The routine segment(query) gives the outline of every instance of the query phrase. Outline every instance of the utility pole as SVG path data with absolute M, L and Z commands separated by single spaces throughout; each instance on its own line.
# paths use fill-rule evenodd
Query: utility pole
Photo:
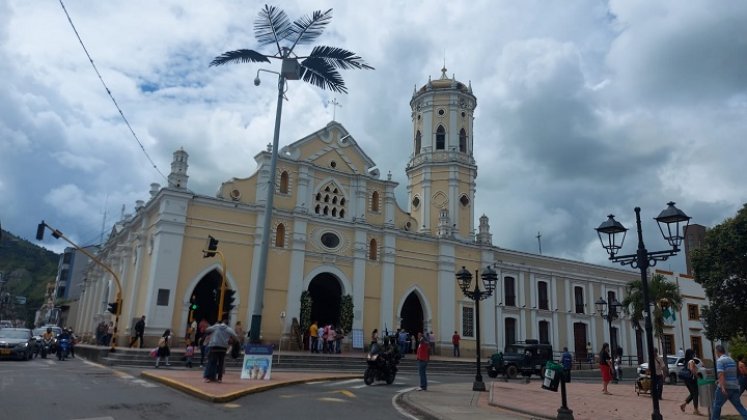
M 539 254 L 542 255 L 541 240 L 541 236 L 542 236 L 540 232 L 539 231 L 536 237 L 537 237 L 539 250 Z

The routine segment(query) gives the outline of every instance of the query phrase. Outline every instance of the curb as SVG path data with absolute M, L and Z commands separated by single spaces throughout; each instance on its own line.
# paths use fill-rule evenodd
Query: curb
M 169 378 L 151 374 L 147 372 L 141 372 L 140 376 L 156 381 L 183 392 L 209 402 L 218 403 L 222 403 L 231 401 L 247 395 L 263 392 L 282 387 L 323 380 L 336 380 L 349 379 L 354 377 L 358 377 L 361 375 L 342 375 L 301 379 L 295 380 L 288 380 L 276 383 L 263 385 L 222 395 L 211 394 L 194 387 Z
M 430 420 L 441 420 L 441 418 L 433 414 L 426 409 L 410 401 L 407 397 L 412 391 L 409 391 L 398 394 L 394 400 L 396 404 L 400 405 L 404 411 L 415 416 L 419 419 Z

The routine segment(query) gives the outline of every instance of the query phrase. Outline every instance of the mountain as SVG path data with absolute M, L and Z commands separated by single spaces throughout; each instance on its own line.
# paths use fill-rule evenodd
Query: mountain
M 0 273 L 2 273 L 2 283 L 0 283 L 0 294 L 9 293 L 10 297 L 21 296 L 26 297 L 26 305 L 19 305 L 12 297 L 9 302 L 2 303 L 0 310 L 0 318 L 5 319 L 13 318 L 25 320 L 27 326 L 32 326 L 35 313 L 44 302 L 47 284 L 55 281 L 60 255 L 18 237 L 2 229 L 0 239 Z

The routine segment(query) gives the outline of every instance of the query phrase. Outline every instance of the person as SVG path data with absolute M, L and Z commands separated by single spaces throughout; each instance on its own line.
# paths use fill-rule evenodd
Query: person
M 114 334 L 114 325 L 113 321 L 110 321 L 108 326 L 107 327 L 107 332 L 104 344 L 105 346 L 110 345 Z
M 738 362 L 737 365 L 738 377 L 738 381 L 740 385 L 740 394 L 739 392 L 740 397 L 744 392 L 747 387 L 747 367 L 744 361 L 744 355 L 739 354 L 737 357 Z
M 747 419 L 747 410 L 742 404 L 739 395 L 739 384 L 737 378 L 737 365 L 733 359 L 726 354 L 724 346 L 720 344 L 715 347 L 718 358 L 716 363 L 717 379 L 717 384 L 711 410 L 711 419 L 716 420 L 720 419 L 721 409 L 727 400 L 731 402 L 743 419 Z
M 622 380 L 622 357 L 620 352 L 619 348 L 615 355 L 614 360 L 614 375 L 615 381 L 619 381 Z
M 158 342 L 156 357 L 155 368 L 159 368 L 160 362 L 163 357 L 166 366 L 170 366 L 169 359 L 170 353 L 169 342 L 171 337 L 171 333 L 170 329 L 166 329 L 161 337 Z
M 97 325 L 96 332 L 96 341 L 97 345 L 105 346 L 104 340 L 104 338 L 106 334 L 107 329 L 106 324 L 103 320 Z
M 378 329 L 376 328 L 372 331 L 371 336 L 370 346 L 371 345 L 378 343 L 379 336 Z
M 563 378 L 566 383 L 571 383 L 572 356 L 570 352 L 569 352 L 567 347 L 563 347 L 563 352 L 561 358 L 561 363 L 563 367 Z
M 608 343 L 603 343 L 602 348 L 599 354 L 599 366 L 602 377 L 603 384 L 603 388 L 602 393 L 608 395 L 612 395 L 608 390 L 608 385 L 612 378 L 612 363 Z
M 132 338 L 130 345 L 130 347 L 134 347 L 134 344 L 139 341 L 139 348 L 143 348 L 143 339 L 145 327 L 145 320 L 146 318 L 144 314 L 137 322 L 134 327 L 135 334 Z
M 229 345 L 229 339 L 233 338 L 235 340 L 238 338 L 234 330 L 226 325 L 227 321 L 225 316 L 222 320 L 206 329 L 206 333 L 210 335 L 207 345 L 209 350 L 208 363 L 204 370 L 203 377 L 205 382 L 222 382 L 224 367 L 225 356 Z
M 197 329 L 197 343 L 200 348 L 200 367 L 204 367 L 204 360 L 207 353 L 207 349 L 206 345 L 207 343 L 206 330 L 209 326 L 208 322 L 204 317 L 199 323 Z
M 327 331 L 326 332 L 327 337 L 326 339 L 327 343 L 327 347 L 326 352 L 330 354 L 334 354 L 335 352 L 336 331 L 334 326 L 335 325 L 331 324 L 326 327 Z
M 680 347 L 677 352 L 676 354 L 678 358 L 682 358 L 685 357 L 685 352 L 682 347 Z
M 341 349 L 342 344 L 341 344 L 344 337 L 344 331 L 341 326 L 338 326 L 338 327 L 335 332 L 336 332 L 335 337 L 335 354 L 341 354 Z
M 592 347 L 590 342 L 587 342 L 586 348 L 587 356 L 587 361 L 588 363 L 592 363 L 593 361 L 593 356 Z
M 427 340 L 422 333 L 418 333 L 418 338 L 419 343 L 416 351 L 416 355 L 417 365 L 419 375 L 420 383 L 420 387 L 416 390 L 421 391 L 427 391 L 427 376 L 426 371 L 429 359 L 429 354 L 430 348 L 429 344 Z
M 431 355 L 435 355 L 436 336 L 433 332 L 432 329 L 428 335 L 428 343 L 429 341 Z
M 453 356 L 456 357 L 460 357 L 460 340 L 461 338 L 457 331 L 454 331 L 452 338 L 453 352 Z
M 318 353 L 317 346 L 318 348 L 318 328 L 317 321 L 313 321 L 309 328 L 310 346 L 310 352 L 313 353 Z
M 68 327 L 68 330 L 70 338 L 70 354 L 72 358 L 75 358 L 75 345 L 77 340 L 77 336 L 74 333 L 73 329 L 70 327 Z
M 404 328 L 402 329 L 398 329 L 397 334 L 397 338 L 399 346 L 400 352 L 403 356 L 403 358 L 406 351 L 406 344 L 408 341 L 408 336 L 407 332 Z
M 186 343 L 185 355 L 185 359 L 186 365 L 188 368 L 192 368 L 193 366 L 194 346 L 191 340 L 188 339 Z
M 244 332 L 243 327 L 241 321 L 237 321 L 235 324 L 234 330 L 238 338 L 238 342 L 239 348 L 243 348 L 244 336 Z
M 655 389 L 652 390 L 652 394 L 656 395 L 657 399 L 661 400 L 663 395 L 663 390 L 664 380 L 666 377 L 666 366 L 661 356 L 660 356 L 657 347 L 654 350 L 655 359 L 654 368 L 654 372 L 652 376 L 655 376 Z
M 318 337 L 316 351 L 318 353 L 324 351 L 324 327 L 320 327 L 317 331 L 316 333 L 317 339 Z
M 694 359 L 694 351 L 691 349 L 687 349 L 684 353 L 684 365 L 683 369 L 686 369 L 690 371 L 691 375 L 689 379 L 683 380 L 689 392 L 688 396 L 680 407 L 681 411 L 684 413 L 687 404 L 692 401 L 694 408 L 694 414 L 700 416 L 701 414 L 698 409 L 699 399 L 698 400 L 697 368 Z

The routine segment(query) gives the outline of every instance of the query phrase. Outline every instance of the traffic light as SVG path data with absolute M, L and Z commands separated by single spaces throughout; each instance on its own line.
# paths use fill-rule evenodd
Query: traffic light
M 107 311 L 115 315 L 117 315 L 118 314 L 119 302 L 110 302 L 109 304 L 108 302 L 108 307 Z
M 44 237 L 44 233 L 45 227 L 46 226 L 44 221 L 43 221 L 39 224 L 38 225 L 36 234 L 36 238 L 38 241 L 42 241 Z
M 209 235 L 208 240 L 207 250 L 203 250 L 203 257 L 206 258 L 214 257 L 216 254 L 217 249 L 219 241 L 213 237 Z
M 223 310 L 223 314 L 229 314 L 234 307 L 235 297 L 235 290 L 229 289 L 224 290 Z

